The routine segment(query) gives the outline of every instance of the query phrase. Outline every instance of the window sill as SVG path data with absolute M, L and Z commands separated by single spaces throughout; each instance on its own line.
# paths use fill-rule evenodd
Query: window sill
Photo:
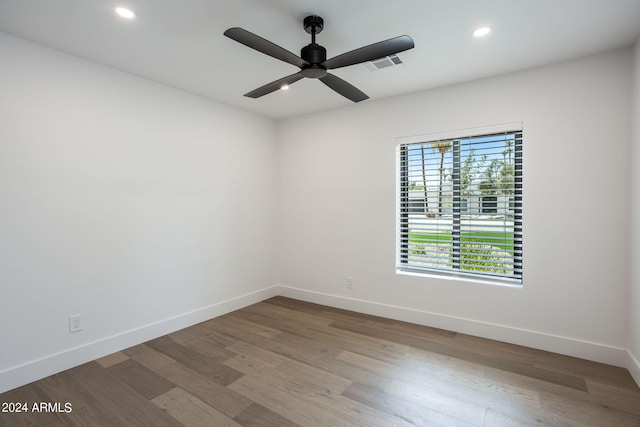
M 497 279 L 476 277 L 469 275 L 450 273 L 443 273 L 402 268 L 396 268 L 396 274 L 416 277 L 420 277 L 470 283 L 498 286 L 511 288 L 522 289 L 523 285 L 519 280 L 515 279 L 514 280 L 495 278 Z

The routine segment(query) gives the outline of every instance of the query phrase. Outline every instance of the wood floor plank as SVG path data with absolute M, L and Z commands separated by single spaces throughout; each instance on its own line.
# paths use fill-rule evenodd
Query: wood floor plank
M 540 400 L 538 392 L 529 388 L 493 380 L 486 378 L 483 371 L 480 375 L 460 370 L 456 372 L 452 370 L 444 370 L 439 377 L 439 381 L 446 384 L 453 389 L 457 388 L 464 389 L 468 394 L 473 394 L 475 401 L 491 406 L 495 402 L 509 401 L 510 405 L 516 403 L 534 408 L 540 408 Z
M 464 427 L 481 426 L 483 419 L 483 411 L 478 411 L 479 418 L 473 422 L 469 422 L 441 412 L 439 412 L 406 399 L 389 394 L 378 388 L 358 383 L 352 383 L 342 394 L 346 397 L 417 425 L 423 425 L 437 427 Z
M 198 372 L 205 377 L 222 385 L 226 385 L 231 383 L 238 379 L 242 374 L 218 361 L 179 344 L 173 341 L 168 335 L 145 343 L 146 345 L 163 354 L 185 365 Z
M 184 427 L 207 427 L 211 426 L 222 427 L 242 427 L 241 425 L 180 388 L 177 387 L 153 399 L 152 402 L 165 411 L 172 417 L 181 423 Z
M 323 311 L 331 310 L 332 308 L 325 306 L 300 300 L 295 299 L 282 296 L 277 296 L 266 300 L 261 302 L 261 303 L 280 306 L 293 309 L 300 312 L 312 314 L 317 315 Z
M 542 420 L 528 417 L 525 415 L 519 414 L 515 416 L 509 416 L 502 414 L 492 408 L 488 408 L 486 413 L 483 425 L 482 427 L 542 427 L 550 425 L 557 426 L 563 425 L 553 421 L 546 422 Z M 565 425 L 564 427 L 570 427 Z
M 239 413 L 249 407 L 253 402 L 243 396 L 224 386 L 203 377 L 197 372 L 179 363 L 177 363 L 158 369 L 158 374 L 162 376 L 205 403 L 231 418 L 235 417 Z
M 151 370 L 155 371 L 169 365 L 176 363 L 175 360 L 143 344 L 141 344 L 125 350 L 123 352 L 142 365 Z
M 402 360 L 411 349 L 411 348 L 405 345 L 381 339 L 374 336 L 365 336 L 359 333 L 333 327 L 334 321 L 328 327 L 300 327 L 291 331 L 291 335 L 298 335 L 303 337 L 326 342 L 337 349 L 348 350 L 356 353 L 367 354 L 374 358 L 382 360 Z
M 227 334 L 247 343 L 260 347 L 289 358 L 307 363 L 316 358 L 325 356 L 330 353 L 334 355 L 339 354 L 344 346 L 358 350 L 365 346 L 367 350 L 382 354 L 394 353 L 394 357 L 398 357 L 396 348 L 392 345 L 387 347 L 384 343 L 376 342 L 372 344 L 354 341 L 340 331 L 328 330 L 327 334 L 317 330 L 304 330 L 304 334 L 297 335 L 284 332 L 271 340 L 235 327 L 234 319 L 228 317 L 217 319 L 216 325 Z M 279 339 L 288 334 L 293 340 L 297 341 L 299 345 L 291 345 Z M 316 348 L 326 348 L 317 353 L 313 353 L 314 343 L 323 343 Z
M 334 359 L 341 361 L 360 367 L 381 377 L 391 380 L 415 382 L 416 383 L 432 381 L 438 381 L 441 377 L 443 368 L 434 365 L 433 369 L 427 369 L 423 371 L 418 371 L 413 364 L 403 365 L 399 366 L 395 364 L 348 351 L 344 351 Z
M 278 318 L 260 313 L 245 311 L 239 311 L 228 315 L 222 316 L 234 322 L 238 320 L 235 319 L 241 319 L 245 321 L 251 322 L 251 324 L 266 326 L 275 330 L 293 333 L 300 333 L 307 330 L 312 330 L 313 326 L 319 326 L 315 324 L 307 324 L 295 320 L 284 318 Z
M 248 377 L 244 377 L 229 385 L 228 387 L 275 413 L 294 422 L 302 426 L 314 427 L 333 426 L 338 427 L 352 425 L 333 413 L 319 408 L 315 405 L 308 403 L 296 396 L 274 387 L 270 384 Z
M 401 355 L 394 352 L 384 355 L 376 349 L 372 351 L 365 350 L 360 346 L 349 346 L 353 351 L 347 350 L 332 344 L 323 339 L 313 339 L 285 333 L 272 340 L 285 345 L 271 345 L 268 349 L 276 353 L 330 372 L 340 361 L 340 356 L 347 351 L 354 354 L 365 354 L 374 361 L 387 362 L 394 366 L 392 377 L 404 373 L 414 379 L 416 378 L 437 377 L 445 367 L 456 367 L 462 364 L 470 364 L 470 362 L 462 361 L 415 349 L 410 349 Z M 344 370 L 344 365 L 338 370 L 342 376 L 349 375 L 349 370 L 355 365 L 351 365 Z M 358 368 L 366 368 L 366 365 L 359 365 Z M 265 347 L 265 343 L 260 343 L 260 347 Z
M 122 425 L 180 426 L 177 422 L 163 413 L 141 395 L 96 363 L 91 362 L 75 368 L 70 372 L 71 377 L 80 384 L 99 401 L 105 410 L 114 414 Z
M 318 316 L 305 312 L 301 312 L 297 310 L 280 306 L 268 304 L 255 304 L 247 307 L 242 312 L 249 312 L 259 314 L 270 317 L 274 319 L 289 319 L 287 320 L 298 322 L 304 325 L 325 326 L 332 322 L 333 320 L 322 316 Z
M 337 360 L 329 365 L 334 370 L 371 390 L 380 390 L 383 395 L 389 395 L 428 409 L 466 422 L 475 425 L 481 425 L 486 407 L 480 404 L 466 394 L 466 390 L 461 390 L 456 387 L 452 389 L 447 387 L 436 378 L 429 380 L 415 380 L 399 379 L 394 376 L 392 372 L 383 373 L 379 372 L 374 372 L 361 365 Z
M 96 362 L 102 366 L 103 368 L 107 368 L 114 365 L 122 362 L 129 359 L 129 356 L 122 352 L 118 352 L 111 354 L 96 360 Z
M 272 342 L 276 343 L 271 350 L 281 355 L 292 358 L 296 360 L 305 361 L 314 360 L 320 358 L 331 358 L 335 357 L 343 351 L 328 343 L 321 340 L 313 339 L 284 332 L 273 339 Z
M 273 339 L 268 339 L 264 337 L 236 328 L 233 319 L 226 318 L 216 323 L 216 327 L 224 331 L 224 334 L 236 339 L 235 343 L 240 342 L 244 342 L 268 350 L 285 357 L 295 360 L 306 362 L 311 359 L 321 357 L 323 353 L 314 353 L 312 347 L 308 346 L 302 346 L 291 345 L 285 342 L 281 342 L 280 339 L 285 333 L 279 335 Z M 340 352 L 331 346 L 326 346 L 332 349 L 332 354 L 336 354 Z M 305 338 L 306 342 L 311 341 Z
M 117 364 L 110 366 L 107 370 L 126 384 L 146 398 L 150 400 L 172 389 L 176 385 L 132 359 L 127 359 Z
M 607 405 L 613 408 L 632 413 L 633 414 L 640 415 L 640 390 L 631 390 L 626 387 L 621 387 L 603 383 L 589 379 L 587 379 L 587 386 L 589 395 Z
M 583 378 L 573 375 L 565 374 L 536 367 L 531 364 L 502 359 L 497 359 L 488 355 L 473 352 L 469 350 L 460 350 L 452 347 L 413 337 L 405 336 L 384 331 L 377 330 L 369 327 L 361 327 L 351 324 L 333 322 L 332 327 L 346 330 L 367 336 L 371 336 L 412 347 L 418 348 L 457 358 L 466 360 L 529 376 L 575 389 L 586 391 L 586 384 Z
M 298 393 L 307 394 L 327 391 L 335 394 L 339 394 L 350 385 L 351 381 L 347 379 L 339 377 L 330 373 L 302 363 L 291 360 L 276 366 L 264 364 L 259 358 L 244 353 L 237 356 L 237 357 L 224 362 L 245 374 L 255 377 L 277 381 L 282 384 L 286 384 L 287 388 Z
M 640 426 L 640 415 L 614 409 L 605 404 L 587 398 L 574 396 L 561 396 L 540 392 L 543 411 L 555 414 L 565 419 L 577 421 L 584 426 L 607 426 L 636 427 Z
M 549 371 L 561 373 L 566 373 L 603 383 L 610 384 L 614 387 L 631 391 L 637 391 L 638 387 L 628 371 L 624 368 L 612 366 L 573 357 L 547 352 L 539 351 L 534 363 L 534 366 L 543 368 Z
M 436 328 L 408 323 L 391 319 L 381 319 L 380 317 L 352 312 L 338 312 L 334 310 L 327 312 L 321 312 L 320 314 L 329 318 L 336 322 L 349 323 L 353 323 L 363 326 L 375 327 L 379 329 L 410 336 L 426 339 L 439 339 L 445 342 L 451 342 L 458 334 L 454 332 Z
M 223 316 L 213 320 L 216 321 L 211 323 L 207 327 L 215 327 L 218 331 L 231 339 L 225 348 L 238 342 L 239 341 L 244 341 L 249 343 L 253 343 L 257 341 L 264 342 L 269 342 L 271 339 L 265 337 L 245 328 L 238 327 L 239 323 L 232 318 L 227 316 Z
M 247 320 L 241 317 L 235 316 L 231 313 L 232 314 L 225 315 L 224 318 L 231 320 L 235 326 L 235 328 L 266 338 L 271 339 L 277 336 L 283 332 L 281 330 L 272 328 L 262 324 Z
M 72 372 L 75 370 L 69 370 L 46 378 L 37 382 L 37 385 L 41 388 L 54 400 L 68 402 L 72 404 L 72 411 L 65 416 L 70 420 L 69 425 L 78 426 L 120 426 L 122 422 L 118 415 L 110 408 L 104 405 L 103 401 L 94 395 L 77 381 L 73 377 Z
M 527 414 L 527 417 L 539 417 L 541 413 L 539 398 L 536 391 L 497 381 L 491 381 L 484 378 L 482 371 L 463 369 L 442 371 L 429 376 L 412 376 L 396 366 L 385 367 L 384 363 L 368 360 L 364 356 L 345 353 L 339 359 L 375 373 L 374 379 L 379 376 L 382 380 L 359 378 L 358 381 L 369 387 L 378 389 L 384 394 L 395 396 L 454 418 L 459 418 L 469 423 L 476 423 L 482 419 L 485 408 L 492 406 L 501 410 L 505 415 L 518 414 Z M 350 374 L 356 370 L 349 369 Z
M 592 388 L 595 392 L 587 392 L 566 388 L 559 385 L 542 381 L 538 379 L 491 368 L 487 368 L 485 372 L 486 379 L 499 383 L 507 383 L 537 391 L 541 400 L 541 407 L 544 414 L 548 413 L 565 420 L 561 424 L 573 425 L 566 420 L 576 417 L 568 416 L 562 410 L 548 411 L 549 406 L 543 402 L 582 402 L 586 405 L 596 405 L 596 407 L 606 407 L 612 414 L 618 411 L 635 415 L 640 415 L 640 398 L 634 398 L 640 393 L 640 389 L 630 395 L 625 394 L 629 392 L 625 388 L 619 389 L 613 386 L 609 387 L 593 384 Z M 541 416 L 546 419 L 550 417 Z
M 330 325 L 326 325 L 315 323 L 296 322 L 286 318 L 278 319 L 260 314 L 250 312 L 238 311 L 233 315 L 257 323 L 266 324 L 272 328 L 281 330 L 290 334 L 327 343 L 337 349 L 347 349 L 355 352 L 371 354 L 374 353 L 376 357 L 386 360 L 393 359 L 399 359 L 403 357 L 409 349 L 409 347 L 373 337 L 369 337 L 348 331 L 334 328 Z M 231 328 L 233 328 L 232 322 L 229 318 L 226 322 L 230 322 Z M 233 334 L 233 331 L 227 332 Z
M 234 337 L 229 336 L 217 327 L 217 323 L 221 317 L 217 317 L 188 328 L 188 330 L 215 344 L 219 347 L 225 348 L 227 346 L 232 344 L 237 341 Z
M 175 342 L 187 348 L 219 362 L 223 361 L 234 356 L 234 354 L 228 351 L 222 346 L 217 343 L 199 335 L 199 334 L 189 328 L 170 334 L 169 337 Z
M 237 415 L 234 419 L 236 421 L 240 424 L 245 427 L 301 427 L 301 426 L 275 413 L 260 405 L 254 403 Z
M 281 383 L 273 378 L 246 376 L 229 386 L 275 412 L 284 411 L 291 420 L 304 425 L 339 426 L 347 425 L 382 426 L 410 426 L 411 424 L 399 418 L 391 416 L 361 403 L 333 393 L 328 390 L 304 394 L 295 389 L 293 394 L 289 392 L 289 384 Z M 293 407 L 294 411 L 286 410 L 287 407 Z
M 293 427 L 298 426 L 400 426 L 404 425 L 482 427 L 550 426 L 555 427 L 640 427 L 640 388 L 624 369 L 529 348 L 281 297 L 275 297 L 116 353 L 0 395 L 0 402 L 17 401 L 71 404 L 73 409 L 70 413 L 31 414 L 0 414 L 0 426 L 144 426 L 228 425 Z
M 264 375 L 295 383 L 302 381 L 314 390 L 328 390 L 339 395 L 352 381 L 310 365 L 291 359 L 261 348 L 245 343 L 238 343 L 228 348 L 237 353 L 237 357 L 225 362 L 230 365 L 237 366 L 240 371 L 247 375 Z

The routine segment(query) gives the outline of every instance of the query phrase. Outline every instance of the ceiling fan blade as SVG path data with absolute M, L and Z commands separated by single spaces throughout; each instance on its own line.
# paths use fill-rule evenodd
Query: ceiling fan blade
M 368 96 L 358 89 L 349 83 L 342 79 L 332 74 L 327 74 L 319 80 L 323 82 L 323 83 L 341 95 L 347 98 L 356 103 L 365 100 L 369 98 Z
M 297 73 L 293 74 L 272 82 L 254 90 L 244 95 L 244 96 L 254 98 L 258 98 L 280 89 L 281 89 L 283 85 L 289 85 L 294 83 L 303 78 L 301 71 Z
M 235 27 L 229 29 L 224 32 L 224 35 L 232 39 L 249 47 L 272 57 L 278 59 L 296 66 L 301 67 L 308 64 L 308 63 L 298 56 L 283 48 L 267 40 L 241 28 Z
M 374 60 L 410 49 L 414 47 L 414 43 L 411 37 L 403 35 L 350 51 L 327 60 L 322 64 L 328 69 L 334 69 Z

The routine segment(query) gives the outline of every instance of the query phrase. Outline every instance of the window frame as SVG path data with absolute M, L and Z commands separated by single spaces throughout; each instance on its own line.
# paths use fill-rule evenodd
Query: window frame
M 523 165 L 522 151 L 523 127 L 521 122 L 492 126 L 396 138 L 397 197 L 396 198 L 396 273 L 454 279 L 521 287 L 523 283 L 523 225 L 522 221 L 523 201 L 523 177 L 522 173 Z M 466 200 L 461 199 L 461 190 L 453 191 L 451 197 L 453 216 L 451 233 L 452 237 L 451 247 L 452 251 L 451 269 L 442 269 L 412 265 L 408 261 L 409 245 L 408 219 L 411 212 L 412 201 L 409 196 L 408 183 L 409 165 L 408 156 L 406 151 L 410 145 L 425 144 L 445 140 L 463 140 L 499 134 L 513 134 L 517 134 L 514 146 L 514 194 L 508 197 L 508 210 L 513 212 L 513 236 L 514 246 L 513 251 L 515 277 L 501 273 L 470 272 L 460 269 L 460 219 L 468 210 L 468 206 L 464 207 Z M 461 163 L 460 144 L 452 144 L 453 158 L 451 173 L 452 188 L 459 188 Z M 480 198 L 480 211 L 484 210 L 484 201 Z

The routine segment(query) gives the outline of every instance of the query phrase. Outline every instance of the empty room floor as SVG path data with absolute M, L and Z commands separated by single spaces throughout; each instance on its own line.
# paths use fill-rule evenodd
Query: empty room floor
M 8 410 L 8 403 L 25 404 L 26 412 L 0 412 L 0 426 L 267 426 L 501 426 L 640 426 L 640 390 L 625 369 L 519 346 L 313 304 L 282 297 L 276 297 L 214 319 L 113 354 L 0 395 L 0 403 Z

